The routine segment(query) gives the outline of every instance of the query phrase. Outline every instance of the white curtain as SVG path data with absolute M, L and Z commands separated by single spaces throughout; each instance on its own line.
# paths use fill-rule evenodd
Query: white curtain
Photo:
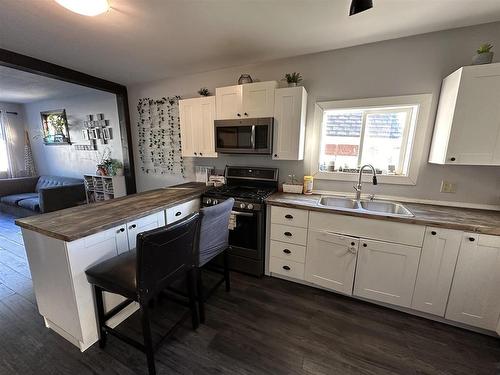
M 7 177 L 15 177 L 16 175 L 15 164 L 13 158 L 13 144 L 12 131 L 9 120 L 8 121 L 8 116 L 5 110 L 0 109 L 0 160 L 0 167 L 7 166 L 7 172 L 6 170 Z M 5 173 L 4 171 L 0 170 L 0 173 Z M 6 168 L 0 168 L 1 170 Z

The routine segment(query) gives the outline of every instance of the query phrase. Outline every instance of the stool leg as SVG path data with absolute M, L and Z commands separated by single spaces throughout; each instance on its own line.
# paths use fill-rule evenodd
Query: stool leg
M 142 325 L 144 343 L 145 355 L 146 353 L 149 375 L 155 375 L 156 371 L 154 359 L 154 352 L 151 333 L 150 327 L 149 312 L 148 303 L 140 302 L 140 306 Z
M 187 273 L 187 279 L 189 299 L 189 303 L 191 312 L 193 331 L 197 329 L 199 325 L 199 321 L 197 308 L 196 303 L 196 272 L 194 268 Z
M 230 290 L 230 280 L 229 261 L 229 256 L 227 248 L 224 252 L 224 276 L 226 292 L 229 292 Z
M 199 311 L 200 323 L 205 323 L 205 309 L 204 304 L 205 300 L 204 296 L 202 278 L 201 268 L 197 268 L 197 291 L 198 303 Z
M 94 285 L 95 298 L 96 302 L 97 311 L 98 319 L 98 327 L 100 336 L 99 341 L 99 347 L 103 349 L 106 345 L 107 339 L 107 333 L 105 327 L 105 322 L 104 318 L 105 312 L 104 313 L 103 293 L 102 289 L 96 285 Z

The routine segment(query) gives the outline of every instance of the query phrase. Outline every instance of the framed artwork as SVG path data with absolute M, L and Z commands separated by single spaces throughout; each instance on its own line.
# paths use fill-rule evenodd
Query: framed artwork
M 49 145 L 67 145 L 71 144 L 66 115 L 64 108 L 60 110 L 46 111 L 40 113 L 42 122 L 42 131 L 44 144 Z

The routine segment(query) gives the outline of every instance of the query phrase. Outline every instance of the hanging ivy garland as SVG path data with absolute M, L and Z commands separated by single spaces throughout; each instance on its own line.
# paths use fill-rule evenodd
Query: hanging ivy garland
M 174 174 L 185 176 L 185 170 L 181 150 L 180 124 L 178 103 L 180 96 L 158 98 L 156 99 L 144 98 L 139 100 L 137 107 L 139 118 L 137 125 L 138 129 L 139 156 L 141 163 L 141 169 L 144 173 L 157 175 Z

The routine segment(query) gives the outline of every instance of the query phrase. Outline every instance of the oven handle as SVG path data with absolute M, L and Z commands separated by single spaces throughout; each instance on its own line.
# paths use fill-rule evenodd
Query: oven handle
M 231 214 L 234 214 L 236 216 L 244 216 L 249 217 L 254 216 L 254 213 L 245 212 L 233 211 L 235 210 L 231 211 Z
M 252 125 L 251 135 L 251 139 L 252 149 L 256 150 L 255 137 L 255 125 Z

